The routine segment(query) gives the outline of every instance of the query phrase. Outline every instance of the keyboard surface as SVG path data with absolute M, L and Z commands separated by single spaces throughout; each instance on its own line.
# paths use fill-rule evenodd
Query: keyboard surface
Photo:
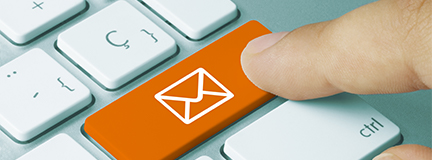
M 53 29 L 49 29 L 46 33 L 25 45 L 17 46 L 2 36 L 0 36 L 0 67 L 29 51 L 36 48 L 40 48 L 61 65 L 87 87 L 94 97 L 95 101 L 90 107 L 75 115 L 48 132 L 44 133 L 33 141 L 29 143 L 21 144 L 14 141 L 4 133 L 0 132 L 0 159 L 15 159 L 25 154 L 59 134 L 64 133 L 69 136 L 97 159 L 110 158 L 88 140 L 82 133 L 82 127 L 86 118 L 102 108 L 158 75 L 164 71 L 247 22 L 251 20 L 257 20 L 273 32 L 292 30 L 303 25 L 336 18 L 347 12 L 372 1 L 368 0 L 353 1 L 337 0 L 275 0 L 270 2 L 258 0 L 233 0 L 232 2 L 237 6 L 240 16 L 216 32 L 197 41 L 185 38 L 185 33 L 179 32 L 180 28 L 173 28 L 151 10 L 140 2 L 135 0 L 127 0 L 130 4 L 174 39 L 178 47 L 177 55 L 155 68 L 136 78 L 125 86 L 113 91 L 108 91 L 103 88 L 83 72 L 54 47 L 59 35 L 115 2 L 114 0 L 87 0 L 88 8 L 77 16 L 60 24 Z M 431 90 L 410 93 L 387 95 L 360 95 L 366 102 L 400 127 L 403 138 L 403 144 L 421 144 L 431 147 L 432 140 L 431 136 L 432 116 Z M 180 159 L 195 159 L 205 155 L 214 159 L 224 159 L 221 149 L 226 140 L 235 133 L 286 101 L 285 99 L 279 97 L 270 101 L 263 106 L 240 121 L 184 155 Z M 29 1 L 30 8 L 38 9 L 48 2 L 40 1 Z M 41 93 L 33 92 L 30 96 L 41 96 Z M 13 17 L 17 13 L 5 15 Z M 85 34 L 81 38 L 86 39 Z

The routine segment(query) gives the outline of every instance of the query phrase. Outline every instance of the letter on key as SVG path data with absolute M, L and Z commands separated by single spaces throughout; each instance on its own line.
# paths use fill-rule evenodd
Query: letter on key
M 241 69 L 240 54 L 249 41 L 259 36 L 270 33 L 265 27 L 255 21 L 251 21 L 243 26 L 196 53 L 157 76 L 89 117 L 86 121 L 84 127 L 85 132 L 109 152 L 117 159 L 174 159 L 186 152 L 269 100 L 274 96 L 261 90 L 251 83 Z

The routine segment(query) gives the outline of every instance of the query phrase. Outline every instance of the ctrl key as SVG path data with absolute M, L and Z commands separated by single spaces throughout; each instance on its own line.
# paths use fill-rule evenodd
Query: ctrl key
M 344 93 L 334 96 L 315 100 L 303 101 L 288 101 L 283 104 L 227 139 L 224 146 L 223 150 L 226 155 L 233 160 L 242 159 L 254 160 L 255 159 L 371 159 L 378 154 L 388 148 L 398 143 L 401 139 L 400 131 L 397 126 L 357 96 Z

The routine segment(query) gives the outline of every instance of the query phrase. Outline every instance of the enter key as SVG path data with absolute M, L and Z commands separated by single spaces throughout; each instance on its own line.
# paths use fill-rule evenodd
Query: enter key
M 97 112 L 89 117 L 86 121 L 84 127 L 85 132 L 109 152 L 117 159 L 175 159 L 263 104 L 275 96 L 261 90 L 248 80 L 241 67 L 240 60 L 241 53 L 250 40 L 271 32 L 257 21 L 252 21 L 247 23 L 184 60 Z

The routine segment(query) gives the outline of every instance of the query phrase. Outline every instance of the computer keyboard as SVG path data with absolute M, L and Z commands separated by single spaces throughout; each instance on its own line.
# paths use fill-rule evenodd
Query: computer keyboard
M 233 0 L 208 1 L 196 0 L 183 2 L 168 0 L 129 0 L 125 1 L 103 0 L 76 0 L 64 2 L 48 0 L 34 1 L 14 1 L 0 0 L 0 55 L 0 129 L 0 159 L 105 159 L 122 158 L 141 159 L 249 159 L 258 155 L 273 159 L 294 158 L 284 153 L 272 152 L 285 146 L 270 141 L 266 144 L 258 137 L 273 135 L 273 139 L 288 143 L 292 138 L 276 137 L 271 129 L 263 129 L 263 133 L 257 133 L 263 126 L 299 124 L 293 122 L 293 117 L 298 116 L 307 120 L 317 109 L 299 111 L 292 102 L 266 93 L 253 86 L 242 73 L 238 61 L 241 50 L 249 40 L 269 32 L 266 27 L 272 31 L 292 30 L 302 25 L 335 18 L 361 5 L 372 2 L 368 0 L 357 1 L 281 0 L 277 1 Z M 340 128 L 338 133 L 352 131 L 349 135 L 360 139 L 370 137 L 380 140 L 353 148 L 343 147 L 345 153 L 354 152 L 357 157 L 369 159 L 383 150 L 397 143 L 415 143 L 431 147 L 431 96 L 431 90 L 403 94 L 389 95 L 365 95 L 361 96 L 367 103 L 355 98 L 345 103 L 338 103 L 345 98 L 357 96 L 344 94 L 316 101 L 322 112 L 310 122 L 332 119 L 327 127 L 337 126 L 340 121 L 353 128 Z M 179 91 L 173 90 L 187 79 L 195 79 L 191 82 L 203 83 L 194 89 L 202 92 L 186 93 L 186 97 L 178 98 Z M 205 95 L 224 97 L 215 101 L 217 105 L 197 106 L 203 108 L 174 108 L 178 101 L 183 101 L 180 106 L 192 105 L 204 99 Z M 322 140 L 309 144 L 319 146 L 339 138 L 312 134 L 307 137 L 298 137 L 299 142 L 313 138 Z M 326 100 L 336 105 L 359 104 L 364 107 L 329 110 L 325 109 Z M 275 112 L 284 113 L 281 108 L 288 108 L 284 121 L 272 122 Z M 357 121 L 350 109 L 364 113 Z M 327 130 L 314 125 L 299 130 Z M 344 158 L 344 154 L 326 152 L 328 156 Z M 190 133 L 179 137 L 175 144 L 167 136 L 174 140 L 179 133 Z M 357 142 L 347 136 L 344 145 Z M 251 34 L 240 37 L 236 34 L 243 31 Z M 159 124 L 157 118 L 165 119 L 164 125 Z M 290 134 L 289 129 L 276 132 Z M 336 147 L 330 149 L 341 151 Z M 165 135 L 166 139 L 157 135 Z

